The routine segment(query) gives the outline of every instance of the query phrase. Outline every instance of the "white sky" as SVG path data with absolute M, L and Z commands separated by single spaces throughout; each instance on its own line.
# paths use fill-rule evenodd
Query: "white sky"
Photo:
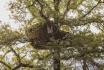
M 12 1 L 10 0 L 0 0 L 0 21 L 2 21 L 6 23 L 9 23 L 11 26 L 12 27 L 16 29 L 20 26 L 20 25 L 13 20 L 9 18 L 9 15 L 10 13 L 8 9 L 8 5 L 9 1 Z
M 12 28 L 16 29 L 20 26 L 19 23 L 16 22 L 9 18 L 9 15 L 10 13 L 8 9 L 8 2 L 12 0 L 0 0 L 0 20 L 6 23 L 9 23 L 10 24 Z M 99 31 L 93 26 L 91 26 L 91 31 L 95 32 L 93 33 L 98 33 Z
M 8 13 L 10 12 L 6 11 L 7 7 L 6 3 L 10 0 L 0 0 L 0 20 L 7 21 L 9 20 Z

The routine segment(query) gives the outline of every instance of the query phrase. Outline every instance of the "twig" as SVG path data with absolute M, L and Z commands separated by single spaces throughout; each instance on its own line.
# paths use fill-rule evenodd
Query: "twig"
M 94 10 L 101 2 L 100 1 L 102 0 L 99 0 L 97 4 L 91 8 L 88 12 L 78 19 L 81 19 L 86 17 L 86 16 L 92 12 L 92 10 Z

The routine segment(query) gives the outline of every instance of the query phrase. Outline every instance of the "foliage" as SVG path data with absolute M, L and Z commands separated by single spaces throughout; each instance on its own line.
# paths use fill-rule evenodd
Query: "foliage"
M 0 25 L 0 64 L 1 62 L 0 67 L 3 70 L 15 70 L 19 69 L 24 70 L 52 70 L 55 66 L 56 65 L 54 59 L 56 59 L 60 61 L 59 64 L 61 69 L 63 70 L 67 70 L 72 69 L 77 67 L 74 66 L 78 63 L 81 67 L 83 70 L 86 70 L 91 67 L 89 66 L 93 67 L 93 70 L 98 68 L 98 70 L 100 69 L 104 69 L 103 67 L 103 63 L 97 62 L 100 58 L 100 60 L 104 60 L 104 34 L 103 32 L 104 26 L 103 24 L 104 20 L 103 18 L 104 14 L 103 12 L 101 12 L 104 7 L 103 2 L 104 4 L 103 0 L 17 0 L 9 3 L 9 8 L 11 12 L 11 17 L 17 21 L 23 24 L 23 28 L 17 31 L 13 31 L 11 27 L 7 25 Z M 36 30 L 42 26 L 43 24 L 48 22 L 49 21 L 53 21 L 55 25 L 56 24 L 58 25 L 59 29 L 65 32 L 68 32 L 63 39 L 59 40 L 51 39 L 52 41 L 44 45 L 48 47 L 48 49 L 38 49 L 32 47 L 31 42 L 28 42 L 26 34 L 26 31 L 29 32 L 29 29 L 33 29 Z M 90 29 L 90 28 L 92 24 L 101 32 L 97 33 L 93 33 Z M 25 38 L 26 40 L 23 39 Z

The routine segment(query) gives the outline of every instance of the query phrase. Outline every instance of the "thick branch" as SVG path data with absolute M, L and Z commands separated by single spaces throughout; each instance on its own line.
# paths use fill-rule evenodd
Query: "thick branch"
M 68 2 L 67 2 L 65 11 L 63 15 L 63 19 L 64 18 L 66 14 L 67 14 L 70 9 L 70 4 L 72 0 L 68 0 Z
M 9 65 L 2 61 L 0 61 L 0 63 L 4 65 L 10 69 L 12 68 L 9 66 Z
M 59 12 L 59 5 L 61 1 L 62 0 L 54 0 L 54 7 L 55 11 Z
M 35 1 L 38 3 L 40 7 L 40 11 L 39 12 L 40 16 L 46 20 L 47 22 L 48 20 L 48 18 L 45 14 L 44 16 L 43 8 L 44 10 L 44 5 L 38 0 Z

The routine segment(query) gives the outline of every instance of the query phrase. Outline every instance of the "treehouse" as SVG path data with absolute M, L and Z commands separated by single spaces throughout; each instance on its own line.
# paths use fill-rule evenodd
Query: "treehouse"
M 31 44 L 34 48 L 39 49 L 47 49 L 45 45 L 47 45 L 48 42 L 51 42 L 51 38 L 53 38 L 55 40 L 59 40 L 63 39 L 63 37 L 69 32 L 67 32 L 60 30 L 60 29 L 57 25 L 52 22 L 48 23 L 40 24 L 41 25 L 37 24 L 30 26 L 32 27 L 27 28 L 25 32 L 29 42 L 31 42 Z

